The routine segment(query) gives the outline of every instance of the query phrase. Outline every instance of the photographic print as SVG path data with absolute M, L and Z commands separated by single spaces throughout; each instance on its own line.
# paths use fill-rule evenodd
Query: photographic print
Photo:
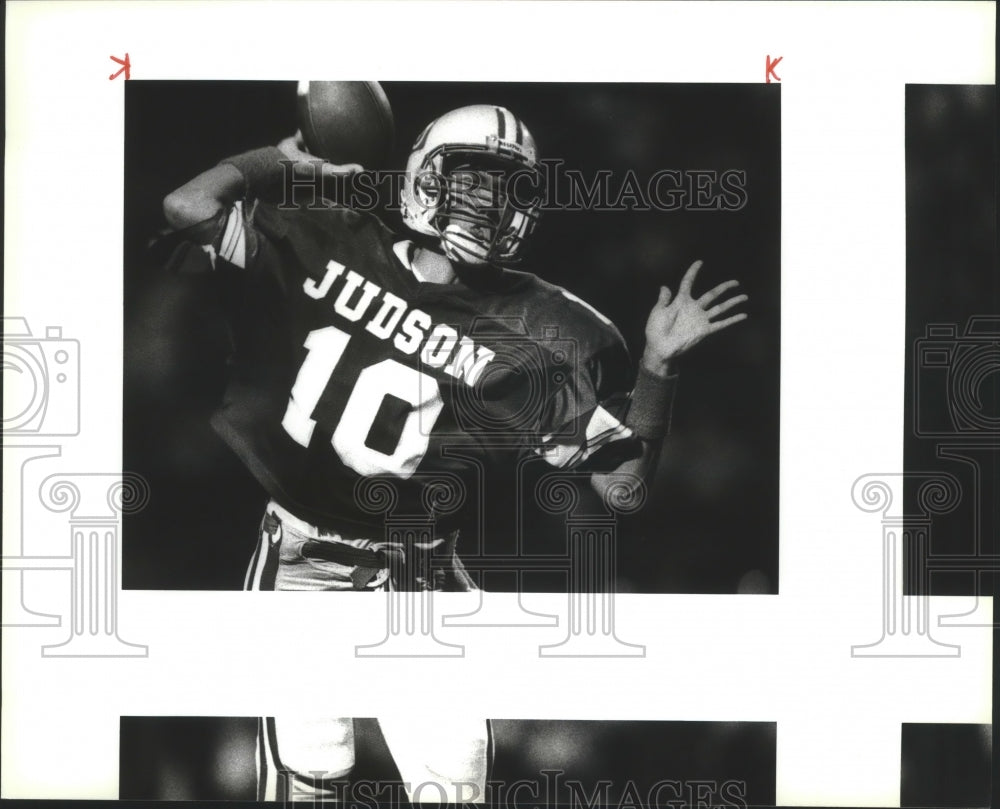
M 3 799 L 24 800 L 395 806 L 436 802 L 507 806 L 975 806 L 991 802 L 996 382 L 995 186 L 994 9 L 986 3 L 808 4 L 197 3 L 135 4 L 10 5 L 7 54 L 8 78 L 4 332 Z
M 158 495 L 147 508 L 124 520 L 124 587 L 230 590 L 241 587 L 265 505 L 272 498 L 289 515 L 351 541 L 384 542 L 386 521 L 411 516 L 442 538 L 455 532 L 455 553 L 474 585 L 487 590 L 561 592 L 571 587 L 567 526 L 577 519 L 613 527 L 616 578 L 589 585 L 635 592 L 776 592 L 780 365 L 780 85 L 679 85 L 591 84 L 134 82 L 126 97 L 126 264 L 124 419 L 124 466 L 144 475 Z M 301 174 L 284 180 L 281 152 L 269 153 L 274 163 L 262 203 L 293 223 L 308 216 L 318 227 L 349 210 L 378 230 L 379 247 L 342 247 L 362 237 L 336 233 L 299 273 L 260 293 L 274 313 L 251 312 L 241 278 L 213 272 L 210 258 L 187 253 L 171 271 L 150 260 L 148 244 L 164 227 L 164 197 L 180 208 L 202 188 L 185 184 L 229 158 L 281 142 L 310 124 L 308 103 L 322 110 L 326 88 L 344 95 L 378 91 L 383 115 L 394 120 L 397 145 L 365 158 L 379 162 L 314 190 Z M 481 260 L 449 246 L 444 208 L 464 199 L 431 188 L 465 179 L 501 196 L 485 201 L 495 218 L 528 217 L 512 254 Z M 382 386 L 317 383 L 316 402 L 305 401 L 308 441 L 291 416 L 321 354 L 304 344 L 338 337 L 358 331 L 340 357 L 356 378 L 375 365 L 392 371 Z M 381 256 L 386 248 L 447 257 L 452 282 L 406 291 L 414 273 Z M 648 372 L 635 385 L 660 328 L 672 357 L 662 384 Z M 669 424 L 644 426 L 652 439 L 632 430 L 649 386 Z M 365 477 L 400 500 L 391 509 L 365 508 Z M 690 297 L 703 324 L 673 319 Z M 233 391 L 241 384 L 274 403 L 251 405 Z M 360 452 L 346 444 L 343 418 L 364 438 Z M 169 514 L 198 515 L 178 537 Z M 248 349 L 244 326 L 274 354 Z M 341 279 L 325 275 L 329 260 L 348 268 Z M 619 482 L 639 502 L 614 503 Z M 284 267 L 290 260 L 260 250 L 261 261 Z M 298 314 L 299 298 L 327 315 Z M 423 502 L 438 487 L 442 500 L 432 512 Z M 675 297 L 674 310 L 659 302 L 662 286 Z M 414 371 L 412 393 L 400 385 L 407 368 Z M 170 533 L 170 559 L 154 552 Z M 429 289 L 445 300 L 418 305 Z M 506 187 L 485 188 L 491 170 Z M 660 307 L 673 332 L 650 316 Z M 190 138 L 190 116 L 199 118 L 198 137 Z M 263 321 L 284 321 L 264 337 Z

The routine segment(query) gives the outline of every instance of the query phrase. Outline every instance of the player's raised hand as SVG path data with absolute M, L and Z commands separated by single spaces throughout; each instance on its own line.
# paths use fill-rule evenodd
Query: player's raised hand
M 708 336 L 747 318 L 747 314 L 743 312 L 719 318 L 724 314 L 748 300 L 747 294 L 741 294 L 719 301 L 723 295 L 739 286 L 739 281 L 731 280 L 720 284 L 697 298 L 692 295 L 693 285 L 703 262 L 699 260 L 693 263 L 682 278 L 675 298 L 667 287 L 661 287 L 659 297 L 650 314 L 645 329 L 646 347 L 642 363 L 651 371 L 662 373 L 670 362 L 688 351 Z
M 322 159 L 309 153 L 306 149 L 301 131 L 297 131 L 296 134 L 282 140 L 277 147 L 286 157 L 296 162 L 293 169 L 296 176 L 315 177 L 315 167 L 319 165 L 322 177 L 333 177 L 353 174 L 364 170 L 360 164 L 354 163 L 338 165 Z

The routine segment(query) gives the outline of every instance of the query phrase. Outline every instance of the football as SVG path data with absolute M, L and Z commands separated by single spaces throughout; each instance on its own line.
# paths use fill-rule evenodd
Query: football
M 299 81 L 297 106 L 299 125 L 307 149 L 310 153 L 336 164 L 357 163 L 368 169 L 382 165 L 390 155 L 394 134 L 394 118 L 386 95 L 378 81 Z

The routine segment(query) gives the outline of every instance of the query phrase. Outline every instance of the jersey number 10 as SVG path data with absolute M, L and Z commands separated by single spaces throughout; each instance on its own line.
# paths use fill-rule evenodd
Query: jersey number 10
M 427 450 L 430 432 L 443 407 L 438 382 L 433 378 L 390 358 L 361 369 L 331 439 L 333 449 L 344 464 L 363 476 L 389 474 L 404 478 L 412 476 Z M 282 422 L 283 429 L 299 444 L 308 448 L 316 423 L 312 415 L 348 345 L 352 335 L 332 326 L 309 332 L 304 345 L 308 352 L 298 372 Z M 371 446 L 371 433 L 387 396 L 394 396 L 410 405 L 402 425 L 392 425 L 398 437 L 391 453 L 384 452 Z

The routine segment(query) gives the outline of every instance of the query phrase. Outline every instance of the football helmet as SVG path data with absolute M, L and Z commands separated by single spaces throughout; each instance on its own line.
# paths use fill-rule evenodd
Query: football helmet
M 418 233 L 437 237 L 447 257 L 461 264 L 510 266 L 519 262 L 525 242 L 537 224 L 544 188 L 536 144 L 523 122 L 502 106 L 474 105 L 450 111 L 428 125 L 414 143 L 406 168 L 400 199 L 404 224 Z

